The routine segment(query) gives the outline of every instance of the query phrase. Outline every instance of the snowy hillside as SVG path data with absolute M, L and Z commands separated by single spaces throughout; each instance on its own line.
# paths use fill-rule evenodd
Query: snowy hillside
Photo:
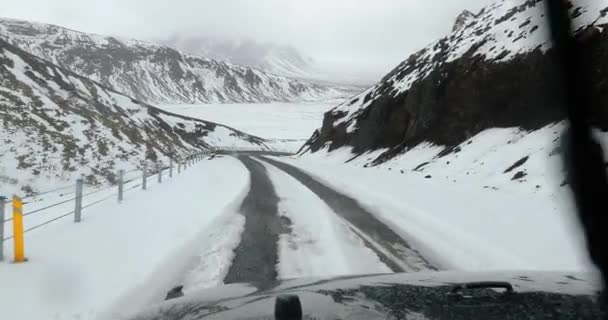
M 466 11 L 458 17 L 451 34 L 433 43 L 411 56 L 383 78 L 379 83 L 326 113 L 322 128 L 315 133 L 309 142 L 311 151 L 348 150 L 348 160 L 369 152 L 374 153 L 364 157 L 366 165 L 376 165 L 390 160 L 409 159 L 407 165 L 400 163 L 404 168 L 427 172 L 438 166 L 446 166 L 446 170 L 456 174 L 449 166 L 455 165 L 452 157 L 465 154 L 465 150 L 476 149 L 468 160 L 472 161 L 461 167 L 457 174 L 470 174 L 479 164 L 483 165 L 485 156 L 499 150 L 498 157 L 505 157 L 500 165 L 494 166 L 488 161 L 484 161 L 489 170 L 502 172 L 515 162 L 535 152 L 549 153 L 558 146 L 560 129 L 551 125 L 562 121 L 565 116 L 559 91 L 543 1 L 537 0 L 498 1 L 475 14 Z M 608 30 L 602 26 L 607 22 L 608 1 L 576 1 L 571 10 L 578 40 L 585 47 L 586 63 L 595 70 L 604 71 L 607 54 Z M 606 102 L 607 85 L 605 72 L 594 72 L 590 80 L 598 86 L 592 90 L 592 101 Z M 606 105 L 598 105 L 596 123 L 600 127 L 607 128 Z M 538 139 L 535 144 L 524 146 L 514 154 L 506 152 L 514 142 Z M 522 176 L 516 170 L 508 174 L 509 179 L 519 180 Z M 503 131 L 493 128 L 510 128 Z
M 76 73 L 101 83 L 129 96 L 151 103 L 194 103 L 217 102 L 261 102 L 307 100 L 319 100 L 345 95 L 341 88 L 301 81 L 266 73 L 256 69 L 234 65 L 180 52 L 165 46 L 134 40 L 128 40 L 83 33 L 52 25 L 9 19 L 0 19 L 0 37 L 26 51 Z
M 249 39 L 232 39 L 200 36 L 186 37 L 176 35 L 166 40 L 160 42 L 164 44 L 182 51 L 220 61 L 224 61 L 236 64 L 260 69 L 275 74 L 289 77 L 302 78 L 310 78 L 315 72 L 314 60 L 290 46 L 283 46 L 271 43 L 258 43 Z
M 73 180 L 77 176 L 83 175 L 89 183 L 95 184 L 114 180 L 117 169 L 134 169 L 143 159 L 167 161 L 168 156 L 179 158 L 194 151 L 216 146 L 224 146 L 248 148 L 267 148 L 263 139 L 249 135 L 225 126 L 169 113 L 137 101 L 31 55 L 5 42 L 0 39 L 0 135 L 3 140 L 0 146 L 0 187 L 5 194 L 15 191 L 28 193 L 39 188 L 47 188 L 57 182 Z

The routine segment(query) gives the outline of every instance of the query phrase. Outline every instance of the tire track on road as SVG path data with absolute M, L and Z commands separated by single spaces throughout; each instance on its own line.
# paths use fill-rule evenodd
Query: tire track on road
M 375 252 L 381 260 L 394 272 L 413 272 L 425 270 L 437 270 L 438 268 L 432 265 L 418 252 L 409 246 L 409 244 L 394 231 L 361 206 L 357 201 L 332 189 L 298 168 L 291 165 L 264 157 L 257 157 L 262 161 L 270 164 L 290 175 L 308 188 L 320 198 L 339 216 L 344 219 L 349 228 L 362 239 L 366 246 Z
M 241 155 L 236 157 L 243 163 L 250 173 L 251 187 L 240 208 L 240 212 L 245 218 L 245 224 L 239 245 L 234 251 L 235 255 L 227 274 L 224 279 L 224 283 L 252 283 L 261 288 L 272 286 L 278 275 L 276 268 L 278 261 L 278 243 L 280 234 L 289 232 L 290 221 L 280 218 L 278 212 L 278 205 L 279 199 L 263 165 L 247 156 Z

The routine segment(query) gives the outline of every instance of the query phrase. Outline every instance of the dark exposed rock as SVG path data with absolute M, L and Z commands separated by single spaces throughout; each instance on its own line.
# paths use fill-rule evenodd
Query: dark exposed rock
M 464 10 L 464 11 L 460 13 L 457 17 L 455 22 L 452 28 L 452 31 L 456 31 L 459 30 L 464 27 L 472 20 L 478 16 L 468 10 Z
M 504 173 L 508 173 L 524 164 L 529 158 L 529 156 L 527 156 L 517 161 L 511 166 L 504 171 Z
M 425 162 L 423 163 L 422 163 L 413 169 L 413 171 L 422 171 L 421 169 L 425 166 L 429 164 L 431 162 Z
M 168 300 L 178 298 L 184 296 L 184 295 L 182 291 L 183 287 L 182 284 L 171 289 L 167 294 L 165 300 Z
M 514 176 L 510 179 L 513 180 L 518 180 L 526 176 L 527 175 L 526 173 L 522 171 L 518 171 L 518 172 L 514 174 Z
M 385 152 L 372 162 L 375 166 L 424 142 L 447 147 L 437 157 L 459 152 L 461 143 L 485 129 L 518 127 L 525 131 L 532 131 L 565 119 L 562 91 L 557 80 L 559 74 L 554 51 L 540 43 L 527 51 L 518 53 L 505 44 L 498 54 L 486 59 L 487 51 L 480 51 L 490 35 L 473 44 L 468 51 L 453 59 L 449 59 L 453 47 L 463 40 L 461 30 L 412 55 L 388 74 L 375 86 L 356 98 L 364 97 L 365 103 L 356 112 L 346 113 L 347 108 L 342 105 L 326 113 L 319 135 L 310 141 L 310 150 L 314 152 L 325 146 L 332 150 L 349 145 L 355 154 L 386 148 Z M 576 37 L 584 52 L 584 69 L 588 71 L 589 82 L 595 85 L 590 89 L 591 101 L 598 101 L 589 121 L 599 128 L 608 128 L 608 46 L 608 28 L 599 28 L 592 25 L 578 29 Z M 532 7 L 542 5 L 541 0 L 528 0 L 508 10 L 506 14 L 493 21 L 492 25 L 517 18 L 518 14 Z M 527 18 L 514 26 L 520 36 L 538 29 L 538 24 Z M 397 83 L 409 77 L 413 77 L 406 90 L 399 90 Z M 343 105 L 347 106 L 356 102 L 352 100 Z M 471 28 L 480 28 L 479 24 Z

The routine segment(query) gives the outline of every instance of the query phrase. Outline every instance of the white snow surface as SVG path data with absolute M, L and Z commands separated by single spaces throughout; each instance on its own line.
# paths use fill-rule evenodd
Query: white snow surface
M 311 174 L 318 179 L 354 198 L 396 231 L 424 256 L 442 269 L 476 271 L 501 270 L 571 270 L 580 271 L 592 268 L 587 256 L 582 237 L 567 191 L 561 190 L 555 195 L 540 193 L 515 193 L 481 188 L 477 185 L 464 183 L 454 184 L 425 178 L 413 173 L 401 174 L 397 171 L 389 171 L 384 168 L 364 168 L 353 165 L 333 164 L 325 160 L 304 157 L 299 159 L 276 158 L 296 166 Z
M 320 102 L 288 103 L 260 103 L 226 104 L 164 105 L 158 106 L 166 111 L 190 117 L 197 118 L 224 124 L 263 138 L 272 139 L 305 140 L 309 138 L 314 130 L 321 126 L 324 113 L 343 100 L 329 100 Z
M 371 249 L 367 248 L 361 239 L 349 229 L 347 224 L 335 213 L 314 193 L 289 175 L 269 164 L 263 162 L 280 200 L 279 207 L 279 214 L 291 220 L 291 233 L 281 235 L 279 243 L 279 262 L 278 269 L 279 277 L 284 279 L 301 277 L 332 276 L 356 274 L 385 273 L 391 273 L 390 269 L 380 261 L 378 257 Z
M 177 280 L 195 268 L 202 269 L 195 259 L 212 247 L 222 243 L 230 243 L 239 232 L 227 233 L 220 237 L 209 230 L 219 230 L 236 217 L 236 207 L 248 189 L 248 175 L 246 169 L 234 158 L 225 158 L 200 162 L 159 185 L 151 177 L 148 191 L 135 189 L 126 193 L 123 204 L 117 204 L 114 197 L 84 210 L 82 223 L 74 223 L 71 215 L 25 234 L 27 263 L 11 264 L 12 240 L 4 245 L 8 258 L 0 263 L 0 300 L 2 304 L 0 316 L 4 319 L 116 319 L 138 310 L 148 304 L 161 302 Z M 207 277 L 210 283 L 222 268 L 208 260 L 208 266 L 199 273 L 199 277 Z M 230 259 L 231 248 L 227 247 L 214 257 L 221 265 L 220 256 Z M 48 210 L 57 215 L 64 213 L 62 208 Z M 33 215 L 24 217 L 27 225 L 28 220 L 37 218 Z M 29 210 L 27 203 L 23 209 Z
M 388 161 L 374 167 L 371 162 L 385 150 L 381 150 L 357 156 L 345 148 L 329 152 L 325 150 L 311 154 L 307 153 L 288 162 L 304 169 L 357 199 L 396 228 L 423 253 L 429 254 L 444 267 L 471 270 L 511 269 L 580 270 L 590 266 L 572 205 L 570 190 L 563 183 L 560 143 L 564 123 L 557 123 L 533 132 L 527 132 L 514 128 L 485 130 L 458 146 L 459 151 L 440 156 L 443 147 L 423 143 Z M 607 145 L 608 135 L 598 132 L 597 136 Z
M 324 113 L 342 101 L 341 98 L 317 102 L 283 103 L 253 103 L 231 104 L 193 104 L 161 105 L 160 108 L 169 112 L 195 118 L 221 123 L 259 137 L 267 139 L 264 143 L 270 150 L 295 153 L 304 145 L 315 129 L 321 126 Z M 229 144 L 224 141 L 217 143 L 218 147 L 250 149 L 251 146 L 236 144 Z

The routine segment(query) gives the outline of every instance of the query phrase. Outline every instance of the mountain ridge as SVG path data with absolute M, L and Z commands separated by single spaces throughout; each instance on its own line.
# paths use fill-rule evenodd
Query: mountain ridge
M 113 183 L 118 169 L 132 170 L 141 166 L 141 161 L 147 160 L 168 162 L 169 157 L 179 160 L 191 153 L 215 147 L 230 146 L 268 150 L 271 142 L 220 124 L 173 114 L 134 99 L 28 53 L 0 39 L 0 134 L 3 140 L 0 146 L 0 185 L 5 193 L 11 191 L 28 194 L 40 189 L 69 181 L 81 176 L 90 184 Z
M 165 46 L 139 40 L 118 38 L 85 33 L 53 25 L 20 20 L 0 18 L 0 35 L 10 43 L 32 54 L 140 100 L 150 103 L 188 103 L 261 102 L 315 100 L 339 97 L 352 93 L 352 89 L 297 80 L 266 73 L 258 70 L 183 53 Z
M 535 130 L 565 118 L 557 79 L 558 69 L 551 48 L 550 38 L 542 0 L 518 0 L 514 1 L 500 1 L 485 8 L 476 16 L 469 16 L 465 25 L 455 29 L 452 33 L 410 56 L 389 73 L 377 84 L 339 105 L 325 114 L 323 125 L 308 142 L 311 152 L 351 147 L 355 156 L 375 150 L 387 149 L 373 160 L 374 164 L 383 163 L 422 143 L 430 143 L 447 148 L 438 157 L 458 150 L 457 146 L 481 131 L 491 128 L 519 127 L 525 130 Z M 602 57 L 608 56 L 608 32 L 601 26 L 607 23 L 608 2 L 586 0 L 571 8 L 578 41 L 585 47 L 588 67 L 601 71 L 594 74 L 593 83 L 598 83 L 599 88 L 593 88 L 598 101 L 604 101 L 606 70 Z M 604 128 L 608 125 L 607 106 L 599 104 L 595 111 L 597 125 Z

